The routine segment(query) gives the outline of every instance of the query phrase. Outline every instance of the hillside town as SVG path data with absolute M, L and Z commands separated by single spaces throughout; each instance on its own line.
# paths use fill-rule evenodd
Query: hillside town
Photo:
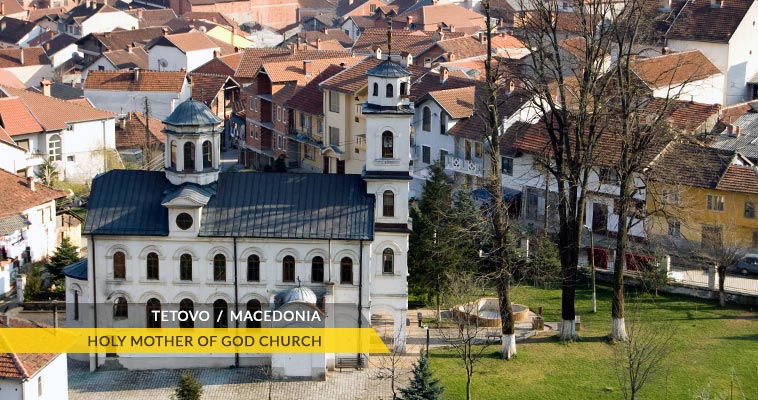
M 757 0 L 166 0 L 0 0 L 0 329 L 0 346 L 12 346 L 2 333 L 14 328 L 247 329 L 284 328 L 369 331 L 381 338 L 385 351 L 324 352 L 131 353 L 103 347 L 87 352 L 0 352 L 0 399 L 373 399 L 635 399 L 705 399 L 758 397 L 755 362 L 758 357 L 758 13 Z M 229 315 L 309 315 L 310 321 L 235 319 Z M 164 319 L 165 311 L 213 317 L 206 319 Z

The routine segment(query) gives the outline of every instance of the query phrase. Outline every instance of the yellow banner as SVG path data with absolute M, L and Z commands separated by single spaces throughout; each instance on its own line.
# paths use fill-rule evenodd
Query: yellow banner
M 142 328 L 0 328 L 0 353 L 206 353 L 387 353 L 388 349 L 374 330 L 370 328 L 168 328 L 149 329 Z

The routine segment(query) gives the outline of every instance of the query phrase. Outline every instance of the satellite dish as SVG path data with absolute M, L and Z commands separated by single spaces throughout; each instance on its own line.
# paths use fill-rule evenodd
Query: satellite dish
M 201 32 L 205 33 L 207 32 L 207 28 L 205 26 L 201 26 L 197 29 Z
M 161 59 L 158 61 L 160 68 L 166 68 L 168 67 L 168 63 L 167 60 L 163 59 Z

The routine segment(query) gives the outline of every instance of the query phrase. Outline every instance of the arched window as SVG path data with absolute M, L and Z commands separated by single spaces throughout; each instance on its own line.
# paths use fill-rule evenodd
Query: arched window
M 383 264 L 382 270 L 383 274 L 394 274 L 394 253 L 391 248 L 387 248 L 383 250 L 382 259 L 382 266 Z
M 179 312 L 183 311 L 186 312 L 186 315 L 182 315 L 180 319 L 179 326 L 181 328 L 194 328 L 194 320 L 190 316 L 194 310 L 194 305 L 192 299 L 185 298 L 180 301 L 179 306 Z
M 203 156 L 203 169 L 212 168 L 212 145 L 211 141 L 205 141 L 202 146 Z
M 160 319 L 161 304 L 159 300 L 155 298 L 150 298 L 147 302 L 146 306 L 147 328 L 161 328 L 161 317 Z
M 214 281 L 226 281 L 226 257 L 222 254 L 218 254 L 214 256 L 213 263 L 213 271 Z
M 432 131 L 431 130 L 431 112 L 430 108 L 425 106 L 422 111 L 422 130 L 428 132 Z
M 290 256 L 286 256 L 283 260 L 282 266 L 283 270 L 283 282 L 295 282 L 295 262 L 294 257 Z
M 386 97 L 389 98 L 393 97 L 393 91 L 394 93 L 393 85 L 391 84 L 387 84 L 386 87 Z
M 181 255 L 180 260 L 180 280 L 192 281 L 192 256 L 186 253 Z
M 154 252 L 152 252 L 147 255 L 146 264 L 146 275 L 148 280 L 159 280 L 159 256 Z
M 393 147 L 393 135 L 390 131 L 385 131 L 382 135 L 382 158 L 393 158 L 394 154 Z
M 79 293 L 76 289 L 74 292 L 74 320 L 79 320 Z
M 228 328 L 228 307 L 226 301 L 222 299 L 219 299 L 213 302 L 213 312 L 214 328 Z
M 402 96 L 407 95 L 409 95 L 409 93 L 407 93 L 407 90 L 408 86 L 406 82 L 401 82 L 400 85 L 400 90 L 399 94 Z
M 113 256 L 113 279 L 126 279 L 126 257 L 124 252 L 118 251 Z
M 195 169 L 195 147 L 194 143 L 190 142 L 185 142 L 183 149 L 183 170 L 189 172 L 193 172 Z
M 311 281 L 315 283 L 320 283 L 324 282 L 324 262 L 323 257 L 317 256 L 312 259 Z
M 383 217 L 394 217 L 394 192 L 388 190 L 383 193 L 382 199 L 383 205 Z
M 446 134 L 447 132 L 447 115 L 445 112 L 441 112 L 440 117 L 440 134 Z
M 379 87 L 378 83 L 375 82 L 373 85 L 373 96 L 378 97 L 379 95 Z
M 340 263 L 340 284 L 353 284 L 353 263 L 352 259 L 348 257 L 343 257 Z
M 51 136 L 48 141 L 48 157 L 49 161 L 58 161 L 62 160 L 62 151 L 61 140 L 60 136 L 56 134 Z
M 126 298 L 122 297 L 117 297 L 114 302 L 113 307 L 113 319 L 124 319 L 128 318 L 128 304 Z
M 260 311 L 262 309 L 260 301 L 256 300 L 257 299 L 253 299 L 248 301 L 246 306 L 246 310 L 251 316 L 255 317 L 255 312 Z M 246 321 L 246 328 L 261 328 L 261 321 L 253 319 Z
M 256 282 L 260 281 L 260 259 L 258 255 L 253 254 L 248 257 L 247 262 L 247 281 Z
M 177 165 L 177 144 L 175 140 L 171 140 L 170 151 L 170 167 L 176 169 Z

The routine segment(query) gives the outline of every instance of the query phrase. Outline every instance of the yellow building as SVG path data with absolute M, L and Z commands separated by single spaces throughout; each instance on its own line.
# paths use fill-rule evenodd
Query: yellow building
M 207 35 L 230 45 L 241 49 L 251 47 L 255 44 L 251 41 L 237 34 L 236 33 L 236 29 L 232 30 L 228 28 L 221 26 L 217 26 L 205 32 Z
M 651 179 L 647 186 L 647 208 L 651 213 L 646 225 L 651 237 L 667 238 L 674 242 L 689 242 L 696 249 L 723 248 L 758 248 L 758 169 L 740 153 L 688 144 L 680 144 L 668 149 L 656 162 L 651 171 Z

